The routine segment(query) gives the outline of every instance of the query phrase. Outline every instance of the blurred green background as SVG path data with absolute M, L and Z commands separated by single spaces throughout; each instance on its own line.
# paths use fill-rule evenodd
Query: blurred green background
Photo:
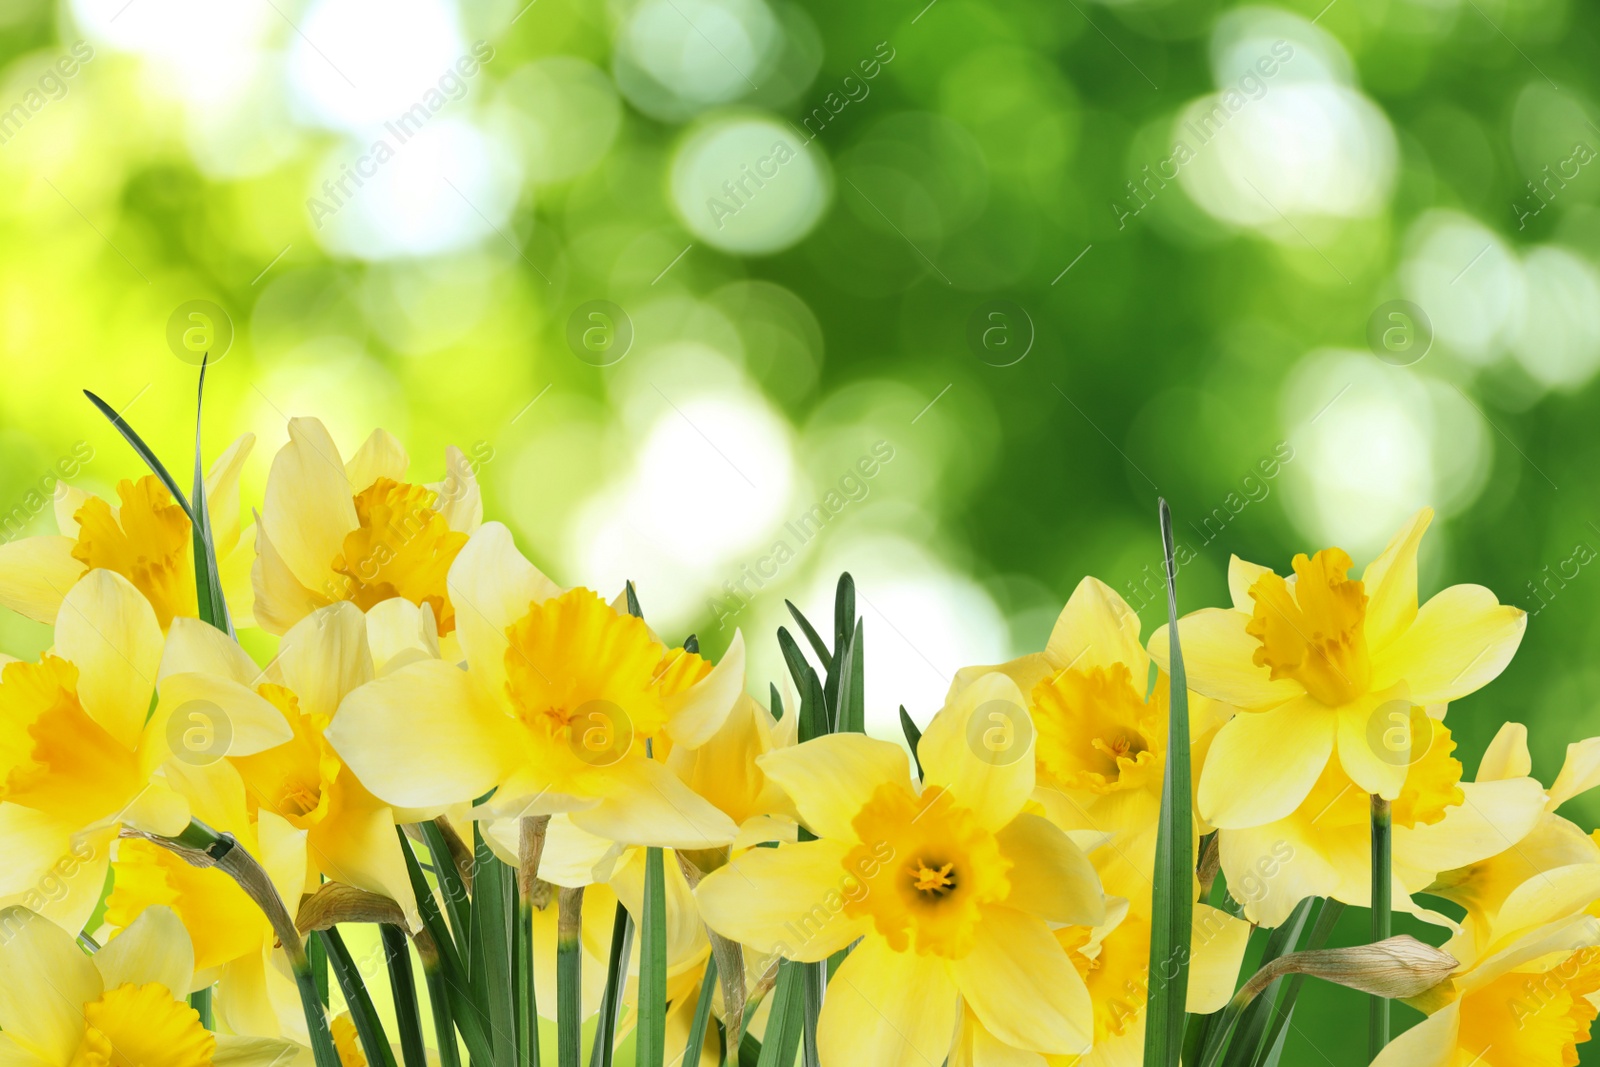
M 1526 720 L 1543 781 L 1595 718 L 1596 480 L 1600 304 L 1595 8 L 1562 0 L 1316 0 L 1270 7 L 1186 1 L 853 4 L 772 0 L 71 0 L 7 0 L 0 8 L 0 515 L 40 532 L 52 521 L 28 496 L 62 458 L 93 450 L 74 481 L 105 493 L 138 464 L 77 392 L 88 386 L 122 409 L 177 470 L 190 462 L 195 370 L 167 340 L 176 311 L 196 299 L 224 308 L 235 336 L 210 381 L 204 442 L 212 456 L 243 431 L 258 434 L 244 499 L 257 499 L 288 414 L 321 416 L 347 452 L 379 424 L 407 442 L 419 480 L 439 478 L 446 443 L 479 455 L 488 508 L 557 579 L 613 590 L 631 576 L 663 632 L 697 632 L 715 654 L 743 627 L 757 687 L 781 669 L 772 635 L 787 597 L 824 616 L 839 569 L 857 574 L 869 643 L 869 715 L 890 736 L 897 703 L 927 721 L 956 667 L 1039 647 L 1065 595 L 1088 573 L 1123 591 L 1151 630 L 1162 618 L 1155 499 L 1168 497 L 1193 558 L 1179 576 L 1183 610 L 1223 601 L 1229 552 L 1285 570 L 1291 553 L 1339 543 L 1362 565 L 1418 505 L 1440 511 L 1424 549 L 1423 591 L 1474 581 L 1534 613 L 1521 653 L 1499 682 L 1451 712 L 1468 770 L 1504 718 Z M 1360 998 L 1315 991 L 1296 1016 L 1288 1063 L 1358 1062 Z M 7 652 L 37 652 L 46 631 L 11 616 L 0 623 Z M 1595 802 L 1569 812 L 1593 825 Z

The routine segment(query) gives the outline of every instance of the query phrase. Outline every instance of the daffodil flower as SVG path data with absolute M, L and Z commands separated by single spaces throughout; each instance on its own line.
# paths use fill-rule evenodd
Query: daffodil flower
M 187 787 L 208 795 L 229 786 L 215 777 L 236 775 L 242 783 L 248 817 L 268 812 L 303 834 L 311 868 L 330 879 L 386 896 L 399 903 L 414 926 L 417 922 L 416 903 L 394 827 L 434 813 L 398 813 L 364 786 L 361 776 L 343 763 L 326 736 L 346 695 L 385 673 L 419 661 L 437 662 L 439 651 L 431 610 L 394 597 L 364 614 L 352 603 L 340 602 L 314 610 L 287 631 L 272 662 L 263 670 L 223 633 L 198 622 L 174 626 L 161 667 L 163 703 L 179 702 L 195 716 L 217 715 L 224 730 L 238 716 L 273 717 L 286 736 L 283 744 L 247 753 L 227 751 L 225 760 L 206 760 L 206 750 L 194 754 L 195 770 L 181 772 Z
M 197 615 L 193 541 L 189 519 L 158 478 L 150 475 L 117 483 L 118 505 L 62 484 L 53 501 L 58 534 L 21 538 L 0 546 L 0 603 L 38 622 L 54 623 L 67 592 L 91 569 L 109 569 L 131 582 L 149 601 L 164 631 L 175 617 Z M 205 477 L 208 507 L 224 593 L 235 625 L 251 624 L 250 568 L 253 555 L 249 538 L 241 532 L 239 474 L 255 440 L 252 434 L 237 439 L 214 463 Z
M 216 1034 L 205 1029 L 197 1012 L 181 999 L 192 983 L 193 953 L 185 928 L 168 908 L 153 907 L 91 957 L 84 954 L 67 931 L 22 908 L 0 910 L 0 1062 L 17 1067 L 268 1067 L 287 1060 L 296 1050 L 283 1041 Z
M 97 568 L 75 584 L 63 598 L 56 626 L 54 648 L 35 663 L 8 661 L 0 671 L 0 839 L 6 843 L 6 862 L 0 866 L 0 905 L 25 904 L 74 932 L 80 931 L 102 893 L 112 842 L 124 824 L 163 835 L 179 834 L 189 822 L 189 807 L 168 781 L 170 705 L 161 704 L 150 714 L 165 639 L 151 604 L 124 576 Z M 287 728 L 245 710 L 234 724 L 234 744 L 241 753 L 255 752 L 288 738 Z
M 364 610 L 395 596 L 432 609 L 441 638 L 456 630 L 456 612 L 446 590 L 446 577 L 455 558 L 481 520 L 482 504 L 472 465 L 457 448 L 446 449 L 447 475 L 440 483 L 418 484 L 404 481 L 410 459 L 398 441 L 384 430 L 375 430 L 347 463 L 324 426 L 313 417 L 289 420 L 289 441 L 273 459 L 258 524 L 257 557 L 253 572 L 257 623 L 270 633 L 281 634 L 316 608 L 347 600 Z
M 833 975 L 819 1020 L 818 1043 L 823 1064 L 918 1065 L 941 1062 L 950 1051 L 962 1002 L 1005 1045 L 1045 1053 L 1086 1052 L 1093 1034 L 1093 1009 L 1083 980 L 1052 933 L 1050 923 L 1098 926 L 1106 910 L 1099 882 L 1085 855 L 1049 820 L 1023 811 L 1034 788 L 1032 748 L 1000 754 L 982 744 L 986 708 L 1000 701 L 1021 708 L 1023 696 L 1011 679 L 998 672 L 977 680 L 935 716 L 918 747 L 925 781 L 912 781 L 906 754 L 900 746 L 854 734 L 830 735 L 759 757 L 762 772 L 785 789 L 815 840 L 750 850 L 705 878 L 695 893 L 708 926 L 759 953 L 815 963 L 861 939 Z
M 1244 711 L 1223 726 L 1209 752 L 1197 792 L 1200 816 L 1221 829 L 1249 828 L 1282 819 L 1306 801 L 1335 753 L 1344 773 L 1360 792 L 1397 800 L 1407 777 L 1409 732 L 1391 728 L 1389 707 L 1437 707 L 1476 691 L 1500 674 L 1518 647 L 1526 625 L 1525 611 L 1498 603 L 1490 590 L 1472 584 L 1449 587 L 1418 608 L 1416 551 L 1433 512 L 1420 510 L 1356 580 L 1347 576 L 1352 560 L 1339 548 L 1295 557 L 1290 579 L 1234 557 L 1228 574 L 1234 607 L 1200 610 L 1178 622 L 1190 688 Z M 1168 641 L 1164 626 L 1151 638 L 1150 653 L 1165 669 Z
M 495 794 L 479 814 L 488 819 L 569 811 L 572 822 L 591 835 L 630 845 L 700 848 L 729 844 L 738 832 L 731 819 L 684 784 L 664 763 L 671 749 L 702 745 L 720 729 L 743 688 L 743 644 L 739 635 L 716 668 L 698 655 L 665 646 L 644 623 L 583 588 L 562 591 L 520 555 L 503 524 L 487 523 L 457 556 L 448 581 L 467 669 L 438 661 L 421 661 L 396 670 L 349 694 L 327 734 L 336 751 L 378 798 L 407 808 L 441 807 Z

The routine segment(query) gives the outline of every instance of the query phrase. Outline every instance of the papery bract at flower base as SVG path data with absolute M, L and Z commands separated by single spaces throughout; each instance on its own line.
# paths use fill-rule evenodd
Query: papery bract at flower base
M 22 538 L 0 545 L 0 604 L 43 623 L 54 623 L 66 593 L 88 572 L 98 568 L 114 571 L 132 583 L 151 604 L 164 631 L 176 616 L 197 616 L 192 534 L 189 519 L 155 474 L 119 482 L 117 504 L 62 484 L 53 502 L 58 534 Z M 236 440 L 212 465 L 205 480 L 218 566 L 231 616 L 236 626 L 250 625 L 252 600 L 250 570 L 254 556 L 251 536 L 241 530 L 239 474 L 255 440 L 249 433 Z
M 441 637 L 450 635 L 456 627 L 456 612 L 446 590 L 446 576 L 457 554 L 481 521 L 481 495 L 470 463 L 457 448 L 447 449 L 445 480 L 427 485 L 403 481 L 410 461 L 401 444 L 385 431 L 376 429 L 347 463 L 321 422 L 310 417 L 289 420 L 290 441 L 274 457 L 259 522 L 253 579 L 258 623 L 269 632 L 281 635 L 312 610 L 345 599 L 364 609 L 396 596 L 433 609 Z
M 737 836 L 733 820 L 688 788 L 664 763 L 675 746 L 699 746 L 718 732 L 743 688 L 743 643 L 738 633 L 722 662 L 714 668 L 697 654 L 667 647 L 643 623 L 582 588 L 563 592 L 518 553 L 505 526 L 488 522 L 477 532 L 451 568 L 449 594 L 458 607 L 459 633 L 467 670 L 441 662 L 413 662 L 349 695 L 327 735 L 337 751 L 376 795 L 395 805 L 424 808 L 471 801 L 493 790 L 493 801 L 478 813 L 489 819 L 565 811 L 588 833 L 626 844 L 697 848 L 728 844 Z
M 972 684 L 934 718 L 917 749 L 926 777 L 920 786 L 911 780 L 905 752 L 897 746 L 853 734 L 828 735 L 760 758 L 761 769 L 788 793 L 805 825 L 819 840 L 748 851 L 703 880 L 696 894 L 708 926 L 758 952 L 815 962 L 861 938 L 833 976 L 819 1021 L 818 1042 L 824 1067 L 861 1062 L 890 1065 L 941 1062 L 950 1050 L 962 1000 L 1006 1044 L 1044 1052 L 1083 1052 L 1094 1029 L 1088 992 L 1047 923 L 1099 924 L 1106 911 L 1098 880 L 1083 853 L 1048 820 L 1022 811 L 1035 784 L 1032 756 L 991 762 L 993 754 L 970 744 L 968 732 L 982 706 L 998 700 L 1022 707 L 1022 695 L 1010 678 L 997 673 Z

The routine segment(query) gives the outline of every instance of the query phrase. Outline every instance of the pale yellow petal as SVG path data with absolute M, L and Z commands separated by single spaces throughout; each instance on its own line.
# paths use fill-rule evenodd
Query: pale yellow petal
M 1015 1048 L 1001 1041 L 988 1031 L 969 1008 L 963 1011 L 961 1031 L 949 1060 L 949 1067 L 1049 1067 L 1050 1059 L 1032 1051 Z M 1099 1063 L 1092 1067 L 1103 1067 Z
M 173 760 L 162 771 L 171 787 L 185 798 L 192 816 L 214 829 L 242 834 L 251 824 L 243 780 L 234 765 L 224 758 L 208 763 L 194 764 Z
M 1261 647 L 1258 640 L 1245 631 L 1250 614 L 1229 609 L 1207 608 L 1193 613 L 1179 620 L 1179 634 L 1189 689 L 1245 710 L 1263 710 L 1277 706 L 1304 693 L 1303 687 L 1291 679 L 1271 680 L 1269 667 L 1254 664 L 1253 655 Z M 1170 642 L 1167 627 L 1163 626 L 1152 634 L 1148 644 L 1150 654 L 1162 671 L 1170 673 Z
M 457 632 L 470 669 L 481 677 L 483 686 L 491 693 L 503 690 L 506 680 L 504 657 L 508 646 L 507 627 L 528 613 L 533 602 L 560 595 L 560 589 L 533 566 L 516 548 L 510 531 L 500 522 L 489 522 L 472 535 L 451 566 L 447 582 L 449 595 L 456 610 Z
M 829 840 L 818 840 L 770 848 L 754 848 L 734 858 L 732 862 L 706 876 L 695 892 L 701 915 L 713 931 L 761 952 L 814 962 L 823 960 L 868 931 L 871 919 L 850 917 L 844 912 L 848 901 L 861 899 L 869 890 L 865 882 L 845 865 L 850 844 Z
M 1506 722 L 1501 727 L 1485 752 L 1477 771 L 1476 780 L 1482 782 L 1524 777 L 1531 774 L 1532 764 L 1527 742 L 1528 734 L 1526 726 L 1520 723 Z
M 1054 676 L 1060 669 L 1048 653 L 1040 652 L 1027 654 L 1001 664 L 964 667 L 957 671 L 947 692 L 945 702 L 950 703 L 971 684 L 986 675 L 999 672 L 1010 678 L 1024 694 L 1031 693 L 1038 683 Z
M 1230 892 L 1244 907 L 1245 918 L 1264 927 L 1280 926 L 1302 899 L 1335 893 L 1341 884 L 1340 872 L 1322 852 L 1328 843 L 1317 832 L 1314 822 L 1309 829 L 1301 826 L 1298 820 L 1290 819 L 1258 827 L 1219 833 L 1221 866 Z
M 104 945 L 92 959 L 108 990 L 124 984 L 160 983 L 180 997 L 189 993 L 194 969 L 194 956 L 189 934 L 176 913 L 166 906 L 153 906 L 144 909 L 133 922 Z
M 1484 782 L 1461 782 L 1464 803 L 1448 808 L 1442 820 L 1433 824 L 1394 828 L 1394 866 L 1412 868 L 1427 877 L 1412 889 L 1419 889 L 1431 882 L 1437 873 L 1463 867 L 1511 848 L 1531 831 L 1544 812 L 1545 794 L 1537 781 L 1527 777 Z
M 381 476 L 397 482 L 404 480 L 409 464 L 409 457 L 400 441 L 386 430 L 379 428 L 374 430 L 344 467 L 351 496 L 373 485 Z
M 57 620 L 56 652 L 79 668 L 77 692 L 84 711 L 131 751 L 137 744 L 148 713 L 162 655 L 163 636 L 153 608 L 130 582 L 111 571 L 99 569 L 90 572 L 69 591 Z
M 85 570 L 84 564 L 71 555 L 75 541 L 65 536 L 44 535 L 17 539 L 0 545 L 0 604 L 33 620 L 48 624 L 54 623 L 63 599 Z
M 161 776 L 155 776 L 127 805 L 116 817 L 106 820 L 112 830 L 116 829 L 119 822 L 146 832 L 171 837 L 178 835 L 188 826 L 191 816 L 187 801 Z
M 1332 755 L 1336 729 L 1336 714 L 1308 695 L 1268 711 L 1241 713 L 1222 725 L 1206 755 L 1199 782 L 1198 807 L 1203 818 L 1213 826 L 1230 829 L 1262 825 L 1287 816 L 1306 798 Z
M 446 448 L 446 472 L 442 481 L 428 484 L 437 494 L 435 508 L 445 520 L 450 529 L 470 535 L 480 527 L 483 513 L 482 494 L 476 478 L 473 464 L 458 447 L 452 445 Z
M 251 571 L 254 619 L 268 633 L 281 635 L 305 615 L 333 599 L 335 590 L 330 579 L 313 583 L 317 592 L 303 584 L 294 574 L 278 552 L 262 522 L 255 523 L 256 556 Z
M 214 674 L 182 673 L 168 676 L 161 683 L 160 701 L 145 731 L 146 744 L 143 750 L 169 753 L 177 761 L 198 766 L 228 756 L 241 757 L 258 753 L 288 742 L 294 734 L 282 712 L 247 685 Z
M 350 601 L 341 601 L 315 611 L 298 622 L 284 635 L 274 662 L 275 670 L 286 686 L 297 695 L 301 711 L 314 717 L 333 716 L 344 696 L 372 679 L 374 675 L 372 656 L 368 643 L 366 621 L 360 609 Z
M 573 824 L 593 834 L 626 844 L 689 849 L 707 848 L 730 844 L 737 835 L 737 827 L 726 814 L 695 793 L 662 764 L 649 759 L 627 759 L 605 769 L 606 793 L 595 806 L 569 813 Z
M 1140 619 L 1120 595 L 1098 579 L 1086 575 L 1074 590 L 1056 622 L 1046 645 L 1046 654 L 1058 670 L 1073 667 L 1083 670 L 1095 667 L 1108 668 L 1115 664 L 1127 665 L 1135 678 L 1143 680 L 1147 673 L 1147 655 L 1140 640 Z
M 855 840 L 852 821 L 879 786 L 890 783 L 910 788 L 910 765 L 904 749 L 891 743 L 851 733 L 826 735 L 789 748 L 777 749 L 758 758 L 757 762 L 764 773 L 790 796 L 803 822 L 818 836 L 838 840 Z
M 44 918 L 65 930 L 82 931 L 102 898 L 110 863 L 110 851 L 118 832 L 116 825 L 75 834 L 69 843 L 58 851 L 50 865 L 27 890 L 0 901 L 0 907 L 17 904 L 38 912 Z
M 1418 613 L 1417 558 L 1420 542 L 1433 517 L 1433 509 L 1424 507 L 1414 514 L 1394 536 L 1382 553 L 1367 566 L 1361 578 L 1367 597 L 1365 632 L 1370 649 L 1381 649 L 1397 638 L 1409 628 Z
M 1042 817 L 1022 813 L 996 834 L 1001 852 L 1013 864 L 1007 875 L 1011 890 L 1004 903 L 1009 907 L 1038 916 L 1052 923 L 1093 926 L 1100 924 L 1105 916 L 1105 903 L 1098 876 L 1088 858 L 1062 831 Z
M 103 990 L 101 979 L 90 958 L 77 947 L 72 934 L 24 908 L 9 907 L 0 912 L 0 1029 L 34 1049 L 53 1064 L 68 1064 L 84 1034 L 83 1005 L 99 998 Z
M 957 990 L 946 963 L 938 958 L 894 953 L 882 939 L 869 935 L 840 966 L 829 983 L 818 1025 L 818 1046 L 821 1063 L 833 1065 L 858 1064 L 876 1067 L 940 1067 L 951 1049 L 959 1016 Z
M 668 699 L 666 708 L 669 718 L 667 730 L 675 746 L 697 747 L 705 743 L 722 727 L 734 705 L 745 690 L 745 651 L 742 633 L 737 629 L 727 652 L 707 676 L 685 691 Z
M 1398 798 L 1407 774 L 1406 752 L 1394 752 L 1384 747 L 1381 732 L 1378 744 L 1374 744 L 1372 717 L 1387 701 L 1372 698 L 1342 708 L 1336 713 L 1337 731 L 1337 752 L 1342 769 L 1363 792 L 1380 795 L 1391 800 Z M 1408 732 L 1408 743 L 1413 739 Z
M 80 829 L 46 812 L 14 803 L 0 802 L 0 840 L 3 844 L 4 862 L 0 862 L 0 904 L 25 902 L 9 900 L 16 895 L 33 891 L 53 865 L 64 858 L 70 859 L 74 832 Z M 37 911 L 41 902 L 26 902 Z
M 57 525 L 58 533 L 74 540 L 78 537 L 81 528 L 75 517 L 77 512 L 90 498 L 92 494 L 64 483 L 58 483 L 57 491 L 53 494 L 52 506 Z
M 1235 610 L 1250 614 L 1254 611 L 1255 602 L 1249 591 L 1259 578 L 1272 572 L 1271 568 L 1246 561 L 1236 555 L 1232 555 L 1229 562 L 1228 581 L 1232 605 Z
M 1491 591 L 1475 584 L 1448 587 L 1423 605 L 1411 626 L 1385 648 L 1372 650 L 1373 689 L 1404 683 L 1416 704 L 1433 704 L 1457 700 L 1473 692 L 1498 676 L 1512 658 L 1526 629 L 1527 614 L 1519 608 L 1499 604 Z
M 1371 1067 L 1456 1067 L 1458 1060 L 1457 1038 L 1459 1034 L 1461 1005 L 1459 1001 L 1450 1004 L 1393 1039 L 1373 1061 Z
M 358 527 L 352 491 L 337 447 L 319 419 L 291 418 L 288 425 L 290 440 L 274 457 L 267 483 L 259 526 L 294 578 L 306 589 L 321 591 L 329 580 L 333 561 L 342 553 L 345 536 Z
M 945 788 L 960 805 L 972 810 L 981 824 L 993 832 L 1013 820 L 1033 791 L 1035 782 L 1034 731 L 1023 694 L 1008 676 L 996 672 L 976 680 L 936 714 L 917 745 L 925 784 Z
M 218 1034 L 216 1038 L 216 1046 L 211 1057 L 211 1067 L 286 1067 L 300 1051 L 298 1045 L 279 1039 Z
M 435 620 L 431 608 L 414 604 L 402 597 L 390 597 L 373 606 L 366 614 L 367 636 L 375 671 L 382 674 L 420 659 L 438 659 L 441 653 Z
M 1529 879 L 1509 894 L 1495 917 L 1494 926 L 1498 938 L 1561 920 L 1582 912 L 1600 898 L 1600 863 L 1584 863 L 1549 870 Z
M 1552 922 L 1523 937 L 1478 963 L 1474 968 L 1453 979 L 1463 996 L 1487 984 L 1496 978 L 1529 962 L 1561 952 L 1570 952 L 1600 945 L 1600 922 L 1586 914 Z
M 1044 922 L 1007 907 L 984 907 L 973 950 L 949 966 L 964 1000 L 990 1032 L 1005 1044 L 1051 1054 L 1084 1053 L 1091 1046 L 1094 1028 L 1092 1002 L 1083 980 Z
M 440 660 L 420 661 L 369 683 L 348 695 L 324 735 L 365 786 L 384 801 L 400 806 L 422 808 L 473 800 L 501 781 L 519 752 L 514 724 L 474 685 L 467 673 Z
M 184 673 L 207 674 L 230 680 L 245 686 L 253 687 L 261 681 L 261 670 L 238 643 L 221 630 L 194 617 L 179 616 L 172 619 L 158 672 L 158 683 L 163 683 L 169 675 Z
M 1564 762 L 1555 782 L 1549 792 L 1548 810 L 1554 811 L 1568 800 L 1600 784 L 1600 737 L 1585 739 L 1568 745 Z
M 345 788 L 337 793 L 327 818 L 308 832 L 307 852 L 320 871 L 330 879 L 387 897 L 400 905 L 412 929 L 421 925 L 416 901 L 398 839 L 392 809 L 357 790 Z
M 308 832 L 293 826 L 272 812 L 263 810 L 259 814 L 257 833 L 259 844 L 258 858 L 280 896 L 287 900 L 295 900 L 314 879 L 308 859 Z
M 1234 993 L 1239 971 L 1252 928 L 1248 922 L 1209 905 L 1196 902 L 1193 915 L 1187 1008 L 1190 1013 L 1209 1014 L 1221 1010 Z
M 0 1067 L 55 1067 L 51 1063 L 25 1048 L 9 1034 L 0 1033 Z
M 678 972 L 687 964 L 704 960 L 709 944 L 694 896 L 680 865 L 669 858 L 663 865 L 663 886 L 666 903 L 666 957 L 669 973 Z M 608 884 L 634 919 L 637 928 L 641 928 L 647 861 L 647 849 L 633 847 L 616 865 Z
M 228 554 L 240 543 L 241 533 L 240 476 L 255 442 L 255 435 L 247 433 L 235 440 L 212 464 L 205 478 L 207 509 L 214 541 L 220 554 Z
M 547 825 L 545 850 L 541 858 L 539 877 L 555 885 L 570 888 L 589 885 L 603 880 L 613 870 L 623 847 L 612 840 L 594 835 L 574 825 L 567 814 L 554 814 Z M 485 835 L 508 860 L 520 854 L 520 819 L 506 818 L 489 823 Z
M 255 562 L 255 532 L 253 524 L 243 531 L 231 549 L 221 553 L 218 560 L 219 578 L 235 630 L 255 627 L 253 570 Z

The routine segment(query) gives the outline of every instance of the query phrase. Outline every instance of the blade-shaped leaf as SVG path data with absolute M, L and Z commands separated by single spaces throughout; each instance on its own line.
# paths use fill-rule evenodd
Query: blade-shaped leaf
M 563 888 L 558 891 L 558 931 L 556 968 L 557 982 L 557 1013 L 558 1067 L 581 1067 L 582 1056 L 581 1045 L 582 950 L 581 945 L 582 911 L 584 888 Z
M 620 902 L 615 909 L 604 991 L 602 998 L 589 1062 L 592 1067 L 611 1067 L 614 1059 L 616 1027 L 624 1008 L 623 1002 L 634 930 L 632 918 Z
M 785 959 L 780 962 L 775 986 L 771 995 L 771 1005 L 764 1039 L 761 1045 L 758 1067 L 788 1067 L 792 1064 L 801 1039 L 804 1008 L 804 964 Z
M 485 1033 L 488 1017 L 469 995 L 465 969 L 431 886 L 427 882 L 421 867 L 403 830 L 396 827 L 403 857 L 425 931 L 437 954 L 437 965 L 430 968 L 430 996 L 442 991 L 447 999 L 450 1015 L 473 1059 L 485 1064 L 493 1062 L 493 1054 Z
M 1274 1067 L 1278 1064 L 1299 993 L 1307 979 L 1306 974 L 1295 974 L 1290 978 L 1274 1014 L 1270 1028 L 1251 1067 Z M 1317 919 L 1304 945 L 1305 950 L 1316 950 L 1324 947 L 1346 905 L 1341 902 L 1326 897 L 1319 907 Z
M 427 1067 L 427 1063 L 415 980 L 411 962 L 409 941 L 404 930 L 396 926 L 385 924 L 380 929 L 389 976 L 393 1004 L 405 1067 Z
M 220 578 L 204 477 L 202 450 L 203 407 L 206 364 L 203 360 L 200 371 L 196 410 L 195 454 L 191 522 L 198 613 L 199 619 L 230 635 L 234 634 Z
M 86 397 L 101 411 L 164 485 L 192 523 L 194 519 L 194 514 L 187 498 L 171 475 L 149 447 L 124 419 L 105 401 L 89 390 L 84 390 Z
M 904 706 L 900 704 L 899 711 L 899 717 L 902 730 L 906 740 L 911 749 L 913 759 L 919 780 L 924 776 L 917 752 L 922 732 L 911 718 Z
M 664 855 L 662 848 L 647 848 L 645 880 L 642 908 L 639 992 L 639 1017 L 636 1041 L 636 1067 L 665 1067 L 665 1029 L 667 1005 L 667 974 L 666 943 L 668 917 L 666 913 Z
M 834 648 L 835 656 L 855 630 L 857 621 L 856 608 L 856 592 L 853 577 L 847 572 L 843 572 L 837 584 L 835 610 Z
M 785 605 L 821 662 L 825 670 L 832 667 L 832 654 L 830 648 L 803 613 L 790 601 L 786 599 Z
M 1225 1017 L 1213 1028 L 1203 1063 L 1208 1067 L 1220 1061 L 1227 1067 L 1243 1067 L 1254 1059 L 1282 985 L 1281 981 L 1271 983 L 1260 995 L 1244 1005 L 1231 1001 L 1223 1013 Z M 1263 966 L 1295 950 L 1316 899 L 1307 897 L 1299 903 L 1282 924 L 1268 932 L 1258 967 Z M 1226 1044 L 1226 1056 L 1221 1055 Z
M 515 1062 L 515 1023 L 512 1005 L 512 981 L 510 918 L 512 911 L 513 871 L 492 852 L 482 833 L 481 824 L 474 823 L 475 854 L 473 888 L 475 898 L 472 913 L 469 982 L 475 995 L 481 994 L 481 1001 L 486 1009 L 496 1066 L 505 1067 Z
M 701 1057 L 710 1018 L 713 997 L 717 984 L 717 962 L 714 954 L 707 959 L 684 1053 L 680 1062 L 691 1067 L 698 1067 Z
M 368 1063 L 385 1067 L 396 1067 L 393 1052 L 359 970 L 335 927 L 317 932 L 313 935 L 323 941 L 328 951 L 329 962 L 345 999 Z

